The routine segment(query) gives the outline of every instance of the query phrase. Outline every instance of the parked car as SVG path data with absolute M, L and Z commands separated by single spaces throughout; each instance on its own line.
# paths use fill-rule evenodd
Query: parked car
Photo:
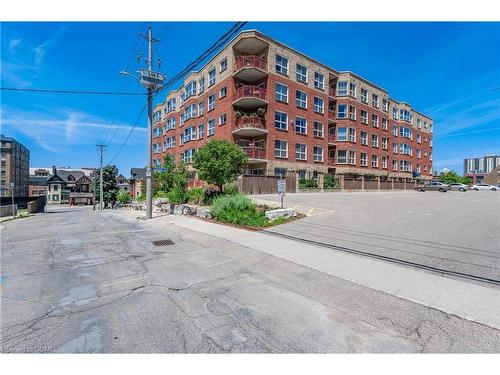
M 450 190 L 450 185 L 439 182 L 430 182 L 423 185 L 415 187 L 417 191 L 424 192 L 428 190 L 431 191 L 448 192 L 446 191 Z
M 471 189 L 476 191 L 481 190 L 489 190 L 496 191 L 498 188 L 495 186 L 494 186 L 487 184 L 477 184 L 473 186 L 472 185 Z
M 467 185 L 459 183 L 451 183 L 450 185 L 449 183 L 450 189 L 451 190 L 456 190 L 464 192 L 467 191 L 468 188 Z

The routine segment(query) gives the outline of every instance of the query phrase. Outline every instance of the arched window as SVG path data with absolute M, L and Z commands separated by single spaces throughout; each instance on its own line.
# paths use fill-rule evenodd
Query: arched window
M 69 175 L 67 179 L 69 181 L 75 181 L 75 177 L 73 175 Z

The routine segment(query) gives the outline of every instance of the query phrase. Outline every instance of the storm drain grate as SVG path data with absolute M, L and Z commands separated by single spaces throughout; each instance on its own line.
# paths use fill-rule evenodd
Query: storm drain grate
M 151 243 L 155 246 L 161 246 L 174 245 L 174 242 L 170 239 L 165 239 L 163 240 L 159 240 L 151 241 Z

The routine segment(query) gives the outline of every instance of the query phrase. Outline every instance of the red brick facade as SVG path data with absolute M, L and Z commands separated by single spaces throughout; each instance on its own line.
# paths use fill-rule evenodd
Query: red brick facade
M 250 173 L 268 173 L 276 168 L 281 168 L 291 171 L 302 171 L 356 175 L 369 175 L 398 178 L 412 178 L 412 172 L 419 172 L 423 178 L 432 178 L 432 119 L 414 110 L 407 104 L 391 99 L 385 90 L 350 72 L 338 72 L 255 31 L 242 33 L 218 54 L 198 72 L 194 72 L 185 79 L 185 86 L 167 95 L 165 102 L 155 107 L 154 163 L 160 166 L 164 153 L 172 153 L 179 162 L 184 151 L 201 147 L 211 139 L 227 139 L 241 145 L 250 157 L 248 168 Z M 276 82 L 288 88 L 288 101 L 277 100 L 275 89 Z M 275 126 L 275 111 L 287 113 L 286 130 Z M 299 108 L 296 103 L 296 90 L 307 94 L 307 109 Z M 276 71 L 277 55 L 286 56 L 287 74 Z M 287 141 L 288 155 L 280 155 L 275 149 L 275 140 Z M 195 94 L 182 101 L 181 96 L 190 82 L 196 82 Z M 306 134 L 301 134 L 295 130 L 297 117 L 307 120 Z M 182 114 L 194 103 L 196 115 L 181 123 Z M 345 127 L 355 129 L 350 141 L 347 129 L 347 141 L 343 141 L 338 131 Z M 296 159 L 296 148 L 306 144 L 306 160 Z M 338 83 L 353 85 L 352 97 L 339 90 Z M 182 133 L 193 125 L 195 134 L 181 144 Z M 318 112 L 314 108 L 314 97 L 323 99 L 323 110 Z M 166 113 L 167 103 L 172 98 L 176 99 L 176 110 Z M 300 82 L 297 78 L 299 66 L 306 72 L 306 83 Z M 323 87 L 315 87 L 315 73 L 323 75 Z M 347 104 L 347 118 L 339 118 L 339 106 Z M 215 93 L 215 108 L 208 112 L 208 98 Z M 164 148 L 167 138 L 175 136 L 175 147 Z M 166 130 L 166 123 L 171 118 L 175 118 L 175 129 Z M 215 134 L 208 135 L 208 127 L 211 120 L 215 120 Z M 322 134 L 314 134 L 313 123 L 322 124 Z M 215 70 L 215 84 L 209 87 L 209 72 Z M 409 128 L 409 139 L 400 135 L 401 127 Z M 368 103 L 363 103 L 361 99 L 361 89 L 366 90 Z M 355 119 L 349 119 L 349 106 L 355 107 Z M 362 123 L 361 110 L 367 111 L 367 124 Z M 378 95 L 378 107 L 372 105 L 372 95 Z M 362 144 L 361 133 L 366 132 L 368 145 Z M 373 126 L 372 115 L 378 115 L 378 126 Z M 219 117 L 225 113 L 226 124 L 219 124 Z M 409 161 L 408 171 L 401 171 L 401 165 Z M 200 92 L 199 79 L 204 79 L 204 91 Z M 204 103 L 204 114 L 199 113 L 199 103 Z M 404 147 L 411 155 L 403 155 L 399 147 Z M 372 165 L 372 155 L 377 155 L 377 165 Z M 377 136 L 377 145 L 371 143 L 373 135 Z M 316 146 L 318 160 L 314 160 L 313 151 Z M 396 108 L 397 119 L 393 118 L 392 108 Z M 204 126 L 203 136 L 199 135 L 200 125 Z M 402 120 L 403 112 L 408 115 L 407 121 Z M 387 147 L 382 147 L 382 139 L 386 139 Z M 366 165 L 362 165 L 362 156 L 366 156 Z M 226 95 L 221 97 L 222 88 L 226 88 Z M 397 170 L 392 169 L 394 159 L 397 164 Z M 397 136 L 393 135 L 393 129 L 397 125 Z M 397 143 L 397 154 L 393 148 L 393 143 Z M 346 164 L 342 158 L 346 150 Z M 383 111 L 383 101 L 388 103 Z M 322 149 L 322 160 L 318 157 Z M 383 119 L 387 120 L 384 130 Z

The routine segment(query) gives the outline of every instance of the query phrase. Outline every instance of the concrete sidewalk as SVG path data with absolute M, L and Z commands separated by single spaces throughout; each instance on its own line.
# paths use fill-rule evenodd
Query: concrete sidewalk
M 495 328 L 500 330 L 500 290 L 463 281 L 452 279 L 423 271 L 381 261 L 344 253 L 330 249 L 291 240 L 279 238 L 268 234 L 245 230 L 203 221 L 188 217 L 170 215 L 153 219 L 214 236 L 223 239 L 326 273 L 355 283 L 427 306 L 459 317 Z

